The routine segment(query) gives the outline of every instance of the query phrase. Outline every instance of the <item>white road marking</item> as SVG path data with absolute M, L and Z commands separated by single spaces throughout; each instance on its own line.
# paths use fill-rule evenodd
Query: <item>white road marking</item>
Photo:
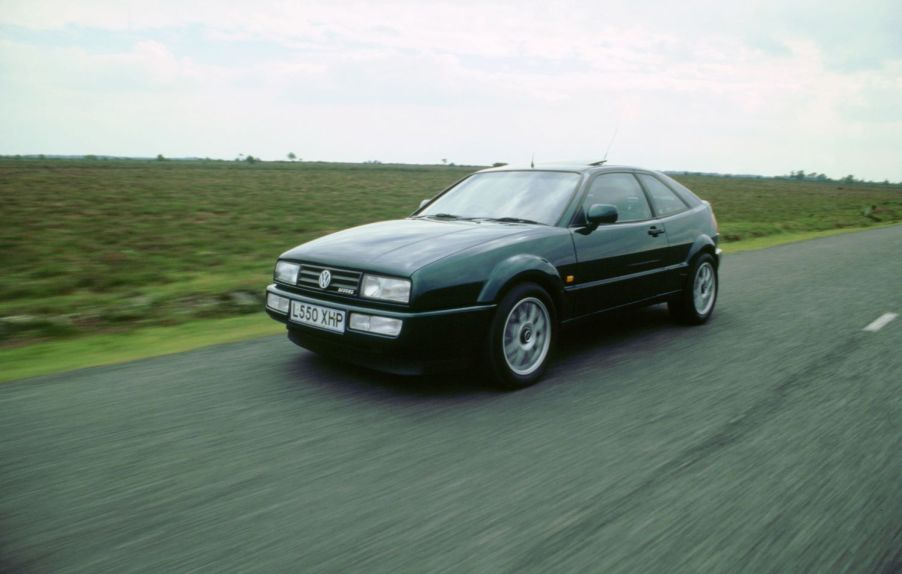
M 879 317 L 875 320 L 866 326 L 863 330 L 871 332 L 877 332 L 893 320 L 899 316 L 895 313 L 885 313 Z

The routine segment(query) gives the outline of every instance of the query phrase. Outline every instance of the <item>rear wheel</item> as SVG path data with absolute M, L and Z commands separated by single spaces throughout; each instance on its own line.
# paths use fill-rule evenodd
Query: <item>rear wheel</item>
M 671 313 L 678 321 L 689 324 L 701 324 L 707 321 L 713 313 L 718 293 L 718 276 L 714 258 L 709 253 L 704 253 L 694 260 L 682 292 L 673 299 L 669 301 L 668 306 Z
M 515 287 L 504 296 L 498 307 L 490 329 L 487 350 L 487 362 L 490 373 L 495 384 L 503 389 L 512 390 L 526 387 L 538 381 L 544 373 L 554 344 L 557 330 L 555 310 L 551 299 L 545 290 L 533 283 L 525 283 Z

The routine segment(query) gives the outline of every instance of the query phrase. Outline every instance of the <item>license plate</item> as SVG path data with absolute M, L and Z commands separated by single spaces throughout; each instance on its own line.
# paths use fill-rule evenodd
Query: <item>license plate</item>
M 346 320 L 346 311 L 333 309 L 296 301 L 292 301 L 290 319 L 295 322 L 331 331 L 342 333 L 345 331 Z

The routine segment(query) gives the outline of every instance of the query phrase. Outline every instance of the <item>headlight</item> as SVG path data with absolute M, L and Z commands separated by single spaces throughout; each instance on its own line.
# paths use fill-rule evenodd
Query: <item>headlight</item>
M 275 280 L 279 282 L 295 285 L 297 282 L 297 277 L 299 272 L 300 264 L 283 261 L 278 261 L 275 270 Z
M 380 299 L 405 303 L 409 301 L 411 282 L 405 279 L 400 279 L 371 275 L 364 275 L 362 285 L 362 295 L 367 298 Z

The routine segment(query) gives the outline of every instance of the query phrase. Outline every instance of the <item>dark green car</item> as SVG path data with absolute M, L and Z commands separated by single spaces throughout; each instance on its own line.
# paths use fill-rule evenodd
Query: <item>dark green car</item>
M 385 371 L 412 375 L 482 364 L 495 382 L 506 388 L 519 388 L 537 382 L 546 368 L 561 326 L 613 309 L 667 302 L 673 315 L 682 322 L 700 324 L 710 319 L 717 298 L 719 257 L 717 224 L 709 204 L 663 173 L 638 168 L 596 165 L 558 165 L 539 168 L 496 168 L 475 172 L 426 202 L 409 218 L 360 226 L 320 238 L 284 252 L 277 261 L 273 284 L 267 288 L 267 313 L 287 326 L 289 339 L 307 349 Z

